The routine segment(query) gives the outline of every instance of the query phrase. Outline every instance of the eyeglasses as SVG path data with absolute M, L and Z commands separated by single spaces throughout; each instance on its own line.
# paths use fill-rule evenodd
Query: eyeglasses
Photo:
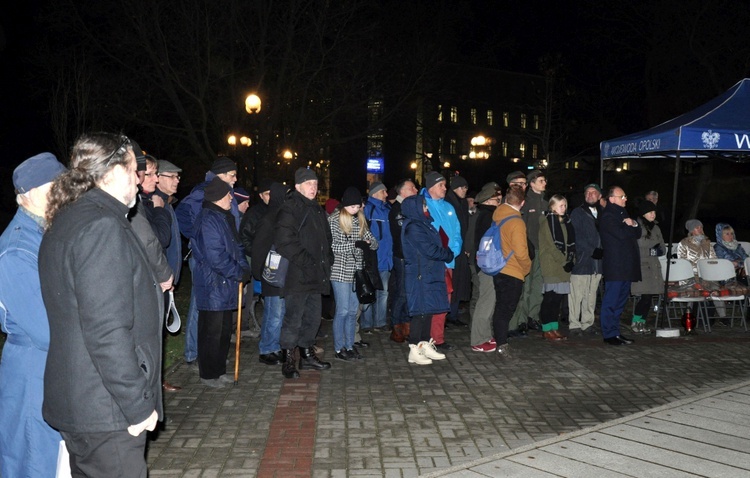
M 108 167 L 111 161 L 117 153 L 121 151 L 124 152 L 126 151 L 126 147 L 131 144 L 130 139 L 126 136 L 122 136 L 123 139 L 119 146 L 112 151 L 104 160 L 106 168 Z
M 161 174 L 158 176 L 166 178 L 175 179 L 179 180 L 181 178 L 180 175 L 173 175 Z
M 626 200 L 627 198 L 627 196 L 626 195 L 623 195 L 619 196 L 611 196 L 609 197 L 618 198 L 622 200 Z

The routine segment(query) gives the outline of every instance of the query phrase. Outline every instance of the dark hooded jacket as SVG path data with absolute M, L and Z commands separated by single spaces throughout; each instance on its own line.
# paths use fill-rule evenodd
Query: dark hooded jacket
M 405 218 L 402 229 L 402 236 L 401 240 L 405 261 L 405 284 L 407 299 L 407 304 L 410 316 L 423 315 L 429 315 L 446 312 L 450 309 L 445 278 L 445 263 L 453 261 L 453 253 L 450 249 L 443 247 L 439 233 L 431 224 L 433 219 L 423 212 L 424 199 L 420 194 L 405 199 L 402 204 L 402 213 Z
M 251 264 L 253 276 L 255 279 L 261 282 L 261 292 L 263 296 L 279 296 L 284 294 L 281 288 L 271 286 L 266 281 L 262 279 L 262 274 L 266 258 L 270 249 L 274 244 L 276 240 L 276 222 L 279 211 L 284 202 L 288 191 L 287 187 L 279 183 L 274 182 L 270 187 L 270 199 L 264 215 L 260 218 L 256 226 L 251 249 Z

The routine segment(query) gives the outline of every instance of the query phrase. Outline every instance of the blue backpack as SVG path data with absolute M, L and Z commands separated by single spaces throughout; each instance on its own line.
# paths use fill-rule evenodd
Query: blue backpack
M 476 255 L 477 265 L 483 273 L 493 276 L 500 272 L 503 269 L 514 252 L 512 250 L 507 256 L 503 256 L 500 234 L 500 229 L 504 223 L 510 219 L 519 218 L 518 216 L 509 216 L 502 220 L 499 224 L 494 222 L 483 235 L 480 240 Z

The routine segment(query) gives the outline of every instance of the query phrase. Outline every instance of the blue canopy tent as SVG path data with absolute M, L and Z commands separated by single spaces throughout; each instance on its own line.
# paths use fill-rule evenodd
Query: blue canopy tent
M 603 186 L 604 162 L 608 160 L 631 158 L 663 158 L 674 159 L 675 167 L 668 254 L 671 254 L 671 245 L 673 241 L 678 181 L 681 160 L 699 161 L 715 159 L 725 159 L 740 162 L 750 160 L 750 79 L 746 78 L 738 82 L 723 94 L 689 112 L 647 130 L 599 143 L 601 160 L 600 181 Z M 668 274 L 670 261 L 667 261 Z

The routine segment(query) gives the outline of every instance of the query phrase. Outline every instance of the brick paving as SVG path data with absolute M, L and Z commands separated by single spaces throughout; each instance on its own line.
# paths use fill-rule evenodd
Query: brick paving
M 750 335 L 740 329 L 715 328 L 713 333 L 670 339 L 637 336 L 633 346 L 612 347 L 595 338 L 578 338 L 555 344 L 545 342 L 537 335 L 510 342 L 514 357 L 507 361 L 493 353 L 479 353 L 469 350 L 469 328 L 449 328 L 445 339 L 459 347 L 447 359 L 425 367 L 407 364 L 407 345 L 390 342 L 386 333 L 364 336 L 373 346 L 361 350 L 366 360 L 352 364 L 334 360 L 332 369 L 321 373 L 305 371 L 298 381 L 283 380 L 279 366 L 268 367 L 257 361 L 257 339 L 242 339 L 240 384 L 217 390 L 200 385 L 196 369 L 180 364 L 168 373 L 168 380 L 184 387 L 182 391 L 165 395 L 166 423 L 149 443 L 148 457 L 150 476 L 189 477 L 240 476 L 309 476 L 314 478 L 360 476 L 410 477 L 439 472 L 584 429 L 702 394 L 750 379 Z M 324 356 L 332 357 L 332 338 L 318 341 L 326 350 Z M 330 331 L 330 322 L 324 322 L 324 330 Z

